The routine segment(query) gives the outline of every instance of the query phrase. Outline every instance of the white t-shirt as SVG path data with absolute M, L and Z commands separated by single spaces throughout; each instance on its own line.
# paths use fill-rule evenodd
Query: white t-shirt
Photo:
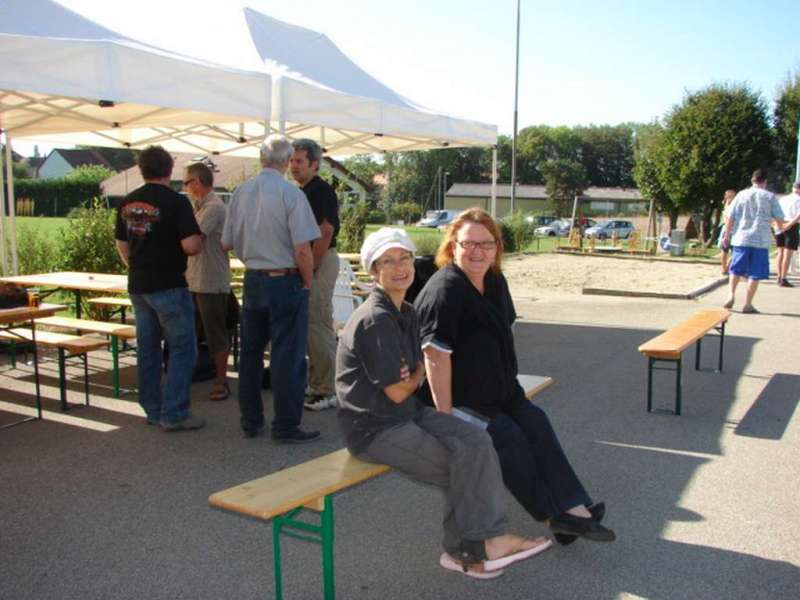
M 800 196 L 796 193 L 792 193 L 782 197 L 779 201 L 784 214 L 785 221 L 791 221 L 800 211 Z

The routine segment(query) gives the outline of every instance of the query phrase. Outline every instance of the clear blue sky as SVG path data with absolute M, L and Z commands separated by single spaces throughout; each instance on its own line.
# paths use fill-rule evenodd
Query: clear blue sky
M 658 2 L 649 0 L 563 1 L 522 0 L 519 108 L 519 128 L 534 124 L 567 125 L 648 121 L 661 116 L 682 99 L 685 92 L 697 90 L 715 82 L 747 82 L 771 104 L 778 85 L 792 72 L 800 70 L 800 1 L 766 0 L 759 2 L 708 0 Z M 516 0 L 347 0 L 336 2 L 329 0 L 228 0 L 233 4 L 248 4 L 276 18 L 325 33 L 362 68 L 417 103 L 450 114 L 496 124 L 501 133 L 512 133 Z M 129 31 L 148 27 L 147 19 L 167 20 L 180 27 L 181 13 L 200 10 L 211 1 L 139 0 L 133 10 L 119 11 L 119 3 L 106 0 L 65 0 L 64 4 L 93 8 L 112 26 L 115 20 Z M 197 34 L 212 47 L 217 40 L 203 31 Z

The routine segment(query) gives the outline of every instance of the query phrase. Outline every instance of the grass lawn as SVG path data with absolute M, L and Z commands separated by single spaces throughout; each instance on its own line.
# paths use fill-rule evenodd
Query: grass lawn
M 67 224 L 68 219 L 61 217 L 16 217 L 17 228 L 25 227 L 31 230 L 37 230 L 49 238 L 55 237 L 59 235 L 59 230 Z

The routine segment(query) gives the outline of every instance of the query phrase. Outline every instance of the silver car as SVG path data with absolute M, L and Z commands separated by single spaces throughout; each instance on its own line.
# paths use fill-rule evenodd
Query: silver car
M 535 234 L 541 236 L 559 236 L 561 237 L 568 236 L 570 231 L 570 219 L 562 219 L 554 221 L 547 225 L 535 229 Z
M 607 220 L 585 230 L 585 237 L 594 237 L 601 240 L 611 238 L 616 234 L 617 238 L 621 239 L 625 239 L 633 232 L 635 228 L 632 222 L 625 220 Z

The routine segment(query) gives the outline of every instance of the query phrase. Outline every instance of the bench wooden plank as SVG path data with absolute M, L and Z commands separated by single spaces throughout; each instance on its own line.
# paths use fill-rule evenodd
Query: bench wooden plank
M 49 326 L 68 329 L 73 329 L 116 336 L 120 338 L 128 339 L 135 338 L 135 327 L 128 325 L 98 321 L 94 321 L 68 317 L 60 317 L 55 316 L 36 319 L 36 323 Z
M 643 354 L 655 358 L 663 358 L 672 359 L 676 358 L 687 348 L 715 327 L 728 320 L 731 314 L 730 310 L 722 309 L 708 309 L 697 313 L 685 321 L 673 327 L 639 346 L 638 350 Z
M 106 341 L 90 336 L 78 336 L 46 331 L 36 330 L 36 343 L 46 346 L 63 348 L 74 354 L 78 354 L 104 348 L 107 344 Z M 31 329 L 25 328 L 15 328 L 8 331 L 0 331 L 0 338 L 19 342 L 23 340 L 32 341 L 33 337 L 33 333 Z
M 100 297 L 96 298 L 92 298 L 87 301 L 91 304 L 95 304 L 103 306 L 116 306 L 129 308 L 132 307 L 132 302 L 129 298 L 117 297 Z
M 518 374 L 517 379 L 521 386 L 525 391 L 525 395 L 528 400 L 530 400 L 537 394 L 552 385 L 554 381 L 551 377 L 534 375 Z
M 268 520 L 303 505 L 311 505 L 317 498 L 337 492 L 390 470 L 388 466 L 364 462 L 354 457 L 345 448 L 329 454 L 246 483 L 213 494 L 209 499 L 211 506 L 247 515 L 259 519 Z
M 299 506 L 305 506 L 314 510 L 322 510 L 322 501 L 324 497 L 381 474 L 389 470 L 388 466 L 365 462 L 353 457 L 347 449 L 342 449 L 310 461 L 216 493 L 209 498 L 210 504 L 215 507 L 266 520 L 285 513 Z M 553 379 L 545 376 L 519 374 L 518 379 L 529 399 L 554 383 Z

